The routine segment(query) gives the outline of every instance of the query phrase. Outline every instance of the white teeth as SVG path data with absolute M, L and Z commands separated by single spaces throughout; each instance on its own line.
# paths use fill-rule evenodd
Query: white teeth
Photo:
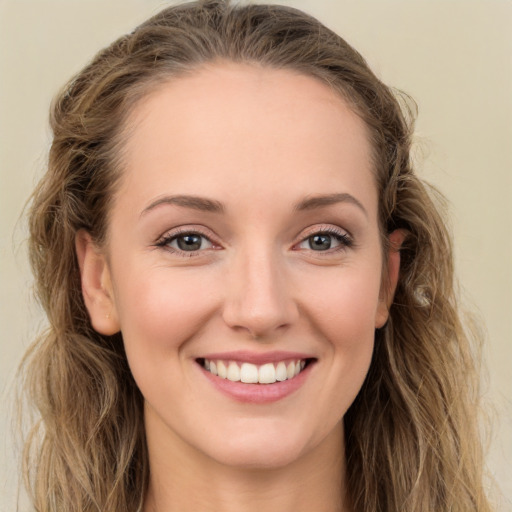
M 227 377 L 227 369 L 223 361 L 218 361 L 217 364 L 217 370 L 218 376 L 224 379 Z
M 277 381 L 283 381 L 287 379 L 287 371 L 286 366 L 284 362 L 279 362 L 276 368 L 275 375 Z
M 293 361 L 289 363 L 287 367 L 287 378 L 290 379 L 294 377 L 295 373 L 295 364 Z
M 287 364 L 283 361 L 276 364 L 272 363 L 268 363 L 258 366 L 251 363 L 242 363 L 240 367 L 236 361 L 211 360 L 205 359 L 203 365 L 205 369 L 214 375 L 218 375 L 220 378 L 227 379 L 234 382 L 271 384 L 291 379 L 298 375 L 305 367 L 307 361 L 303 360 L 291 361 Z
M 276 382 L 276 371 L 272 363 L 268 363 L 260 366 L 258 373 L 259 377 L 259 383 L 266 384 L 271 384 Z
M 231 381 L 236 382 L 241 380 L 240 372 L 240 368 L 238 366 L 235 362 L 230 362 L 228 366 L 227 373 L 227 379 Z
M 241 377 L 241 381 L 245 383 L 258 383 L 258 370 L 257 366 L 249 363 L 243 363 L 241 367 L 240 375 Z

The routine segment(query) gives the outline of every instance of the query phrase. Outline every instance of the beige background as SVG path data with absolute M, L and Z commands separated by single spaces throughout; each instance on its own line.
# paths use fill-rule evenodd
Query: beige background
M 286 0 L 281 2 L 310 11 L 339 33 L 364 54 L 382 80 L 409 92 L 419 103 L 418 135 L 421 175 L 441 188 L 450 200 L 459 276 L 464 288 L 464 300 L 478 311 L 485 321 L 488 334 L 486 353 L 489 368 L 485 396 L 495 407 L 493 440 L 488 463 L 503 491 L 499 511 L 512 510 L 512 282 L 512 2 L 487 0 Z M 24 245 L 25 225 L 18 220 L 24 203 L 43 168 L 49 141 L 47 122 L 48 105 L 55 91 L 90 59 L 94 52 L 166 4 L 160 0 L 0 0 L 0 419 L 0 511 L 15 511 L 17 460 L 10 433 L 13 373 L 25 349 L 44 319 L 31 300 L 31 278 L 28 272 Z

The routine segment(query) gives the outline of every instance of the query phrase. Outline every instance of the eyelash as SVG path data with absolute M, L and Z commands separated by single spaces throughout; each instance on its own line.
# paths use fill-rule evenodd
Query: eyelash
M 193 229 L 180 228 L 170 233 L 168 233 L 163 236 L 156 242 L 155 247 L 164 249 L 170 252 L 178 255 L 182 257 L 191 257 L 198 256 L 200 252 L 202 252 L 205 250 L 189 251 L 185 251 L 171 247 L 168 245 L 181 236 L 186 235 L 195 235 L 200 237 L 206 240 L 214 246 L 217 245 L 210 239 L 212 238 L 199 230 Z
M 189 229 L 183 228 L 164 235 L 155 243 L 155 247 L 164 249 L 181 257 L 195 257 L 200 255 L 199 253 L 204 252 L 206 249 L 191 251 L 185 251 L 171 247 L 170 244 L 179 237 L 185 235 L 195 235 L 203 238 L 212 244 L 214 250 L 219 247 L 209 236 L 197 229 Z M 331 254 L 348 249 L 354 246 L 353 238 L 345 231 L 329 226 L 316 229 L 301 239 L 298 243 L 294 245 L 294 248 L 305 242 L 313 236 L 324 235 L 330 236 L 336 239 L 340 245 L 334 248 L 330 248 L 324 251 L 314 251 L 310 249 L 313 252 L 322 254 L 324 253 Z
M 331 254 L 348 249 L 354 246 L 354 241 L 351 235 L 349 235 L 346 231 L 330 226 L 323 227 L 317 228 L 306 236 L 297 244 L 295 246 L 299 245 L 303 243 L 312 237 L 320 235 L 325 235 L 330 236 L 334 238 L 338 241 L 340 245 L 334 248 L 330 248 L 324 251 L 314 251 L 311 249 L 312 252 L 323 254 Z

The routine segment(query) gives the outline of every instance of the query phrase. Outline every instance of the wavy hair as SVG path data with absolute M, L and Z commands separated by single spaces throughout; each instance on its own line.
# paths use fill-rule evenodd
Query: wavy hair
M 463 324 L 455 292 L 451 245 L 437 197 L 415 174 L 410 153 L 415 109 L 411 100 L 387 87 L 373 74 L 362 57 L 348 43 L 310 16 L 289 7 L 265 5 L 232 5 L 229 1 L 209 0 L 168 7 L 102 51 L 56 96 L 51 113 L 52 142 L 47 171 L 33 194 L 30 213 L 30 255 L 38 297 L 48 316 L 49 326 L 30 349 L 23 363 L 24 384 L 39 416 L 26 440 L 24 455 L 25 481 L 37 512 L 134 511 L 142 508 L 149 472 L 143 423 L 143 399 L 128 369 L 121 334 L 108 337 L 93 331 L 82 297 L 74 242 L 77 231 L 85 228 L 100 245 L 105 240 L 110 201 L 122 172 L 123 143 L 127 117 L 137 102 L 164 81 L 194 71 L 206 63 L 224 60 L 294 70 L 321 80 L 339 93 L 365 122 L 369 130 L 379 199 L 379 218 L 384 245 L 390 232 L 398 227 L 408 233 L 401 250 L 402 266 L 388 324 L 376 332 L 375 349 L 369 372 L 357 398 L 344 417 L 348 488 L 354 512 L 485 512 L 490 510 L 482 482 L 483 462 L 478 432 L 478 362 L 469 328 Z

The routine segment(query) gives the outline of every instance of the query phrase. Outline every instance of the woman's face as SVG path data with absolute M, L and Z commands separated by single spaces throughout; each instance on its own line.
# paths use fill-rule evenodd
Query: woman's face
M 342 438 L 342 418 L 362 385 L 371 360 L 375 330 L 387 320 L 386 294 L 381 289 L 383 257 L 379 238 L 376 189 L 365 125 L 340 97 L 318 80 L 291 71 L 228 63 L 212 65 L 186 77 L 167 82 L 137 105 L 131 116 L 125 155 L 125 174 L 112 204 L 108 242 L 104 254 L 85 242 L 82 270 L 86 300 L 94 327 L 106 334 L 121 330 L 131 371 L 144 397 L 148 444 L 182 450 L 226 464 L 247 467 L 282 466 Z M 88 288 L 88 281 L 98 283 L 97 298 Z M 90 267 L 93 278 L 84 278 Z

